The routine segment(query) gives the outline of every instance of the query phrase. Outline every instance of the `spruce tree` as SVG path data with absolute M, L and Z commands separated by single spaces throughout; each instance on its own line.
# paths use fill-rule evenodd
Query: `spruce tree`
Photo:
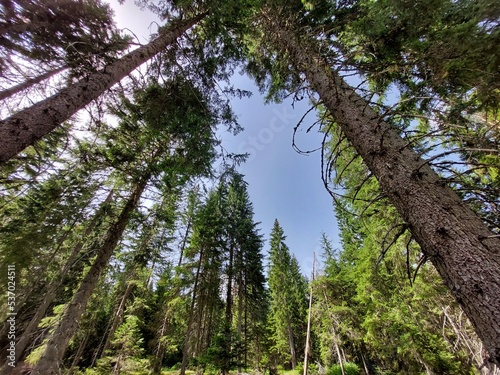
M 280 360 L 290 364 L 293 369 L 297 366 L 304 348 L 306 332 L 307 311 L 307 285 L 304 278 L 301 274 L 296 258 L 291 254 L 285 242 L 284 232 L 277 220 L 275 220 L 270 239 L 268 281 L 270 292 L 270 324 L 272 328 L 272 336 L 273 346 L 271 350 L 276 351 Z

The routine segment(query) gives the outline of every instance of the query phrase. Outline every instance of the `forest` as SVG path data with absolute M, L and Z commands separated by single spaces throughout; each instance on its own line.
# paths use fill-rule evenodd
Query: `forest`
M 135 0 L 136 7 L 154 12 L 162 21 L 148 43 L 139 43 L 131 33 L 117 27 L 112 6 L 103 0 L 0 0 L 0 298 L 0 375 L 69 375 L 213 375 L 500 374 L 500 5 L 494 0 Z M 279 216 L 270 229 L 258 223 L 241 167 L 249 155 L 229 152 L 219 135 L 221 131 L 235 135 L 243 130 L 232 107 L 233 100 L 252 95 L 233 84 L 238 73 L 252 78 L 267 102 L 306 101 L 310 108 L 290 132 L 319 133 L 322 179 L 340 229 L 339 244 L 317 229 L 322 242 L 309 275 L 301 267 Z

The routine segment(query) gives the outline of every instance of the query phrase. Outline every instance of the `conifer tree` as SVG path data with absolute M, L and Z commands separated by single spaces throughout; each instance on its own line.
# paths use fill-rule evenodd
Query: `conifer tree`
M 117 60 L 109 64 L 103 69 L 91 74 L 78 82 L 70 85 L 53 96 L 19 112 L 0 122 L 0 163 L 4 163 L 15 155 L 59 126 L 75 113 L 93 100 L 97 98 L 113 85 L 118 82 L 135 69 L 174 42 L 188 29 L 202 19 L 205 15 L 201 15 L 190 20 L 173 23 L 170 28 L 161 32 L 159 36 L 148 44 L 139 48 Z
M 426 255 L 435 266 L 444 281 L 464 310 L 489 351 L 491 361 L 499 364 L 500 308 L 493 302 L 500 289 L 500 282 L 496 271 L 500 266 L 498 256 L 500 240 L 481 220 L 442 180 L 408 143 L 400 137 L 399 131 L 371 107 L 369 101 L 360 95 L 332 68 L 328 56 L 322 55 L 320 44 L 313 36 L 315 31 L 290 12 L 290 7 L 279 6 L 263 8 L 259 24 L 272 51 L 278 56 L 286 58 L 283 67 L 292 69 L 284 73 L 288 87 L 296 88 L 301 79 L 301 73 L 318 94 L 333 119 L 379 181 L 381 189 L 395 207 Z
M 272 336 L 273 346 L 271 350 L 278 352 L 280 360 L 290 363 L 293 370 L 300 360 L 305 341 L 307 313 L 307 285 L 300 271 L 296 258 L 292 255 L 284 242 L 286 238 L 279 222 L 275 219 L 270 241 L 268 280 L 270 292 L 270 324 L 272 328 Z

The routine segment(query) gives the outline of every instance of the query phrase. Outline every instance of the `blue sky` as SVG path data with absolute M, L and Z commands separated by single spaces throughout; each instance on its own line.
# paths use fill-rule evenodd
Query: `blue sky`
M 249 194 L 254 206 L 255 220 L 261 222 L 261 232 L 267 240 L 275 219 L 278 219 L 285 232 L 288 247 L 297 257 L 303 273 L 309 276 L 312 266 L 313 253 L 321 254 L 320 243 L 321 232 L 325 232 L 333 242 L 334 247 L 339 247 L 338 234 L 331 198 L 322 183 L 319 151 L 308 156 L 300 155 L 292 149 L 292 136 L 294 127 L 309 107 L 306 99 L 293 105 L 291 99 L 279 104 L 264 104 L 264 100 L 250 78 L 236 74 L 234 82 L 235 87 L 253 92 L 253 97 L 233 100 L 233 109 L 245 130 L 236 136 L 223 133 L 223 145 L 229 152 L 250 153 L 249 160 L 238 168 L 249 185 Z M 149 34 L 156 31 L 155 16 L 136 7 L 131 0 L 127 0 L 124 5 L 119 5 L 117 0 L 109 0 L 115 12 L 115 17 L 118 27 L 130 29 L 139 39 L 141 43 L 147 42 Z M 305 130 L 315 119 L 315 115 L 310 113 L 295 142 L 304 150 L 318 148 L 322 137 L 314 131 L 305 134 Z M 263 251 L 269 251 L 267 241 Z

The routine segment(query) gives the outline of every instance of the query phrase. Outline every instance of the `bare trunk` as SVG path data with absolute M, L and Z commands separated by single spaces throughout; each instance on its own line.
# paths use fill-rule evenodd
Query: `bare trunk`
M 399 135 L 398 131 L 385 122 L 370 106 L 368 102 L 357 94 L 326 62 L 318 53 L 318 47 L 311 41 L 301 44 L 298 34 L 288 26 L 278 25 L 271 17 L 267 17 L 268 35 L 272 35 L 275 43 L 288 53 L 291 64 L 304 73 L 313 89 L 317 92 L 333 118 L 379 182 L 382 190 L 406 222 L 425 255 L 430 259 L 474 326 L 478 335 L 488 349 L 491 361 L 500 364 L 500 278 L 500 241 L 481 220 L 431 168 Z
M 180 253 L 178 262 L 178 266 L 179 268 L 182 264 L 184 252 L 187 242 L 191 225 L 191 218 L 189 218 L 184 236 L 181 247 L 180 248 Z
M 61 66 L 61 67 L 48 71 L 34 78 L 28 79 L 24 82 L 4 90 L 0 91 L 0 100 L 4 100 L 9 97 L 29 88 L 32 86 L 50 78 L 63 71 L 68 68 L 65 66 Z
M 207 15 L 203 14 L 189 20 L 176 22 L 170 27 L 169 31 L 164 32 L 157 38 L 148 44 L 137 49 L 105 67 L 104 69 L 93 74 L 62 90 L 53 96 L 19 112 L 0 122 L 0 164 L 5 162 L 53 130 L 82 108 L 101 95 L 108 89 L 135 69 L 174 42 L 187 30 Z
M 79 321 L 84 312 L 93 291 L 99 280 L 101 274 L 106 267 L 124 231 L 132 213 L 135 209 L 144 190 L 147 184 L 147 177 L 136 186 L 133 192 L 127 201 L 118 219 L 110 228 L 107 233 L 95 260 L 87 274 L 80 285 L 71 302 L 67 306 L 63 315 L 48 342 L 44 353 L 33 369 L 32 375 L 55 375 L 60 373 L 60 366 L 65 352 L 70 340 L 77 330 Z
M 360 353 L 364 368 L 365 374 L 368 375 L 369 375 L 369 371 L 368 366 L 367 364 L 364 356 L 363 353 Z M 342 374 L 344 374 L 344 371 L 342 366 Z

